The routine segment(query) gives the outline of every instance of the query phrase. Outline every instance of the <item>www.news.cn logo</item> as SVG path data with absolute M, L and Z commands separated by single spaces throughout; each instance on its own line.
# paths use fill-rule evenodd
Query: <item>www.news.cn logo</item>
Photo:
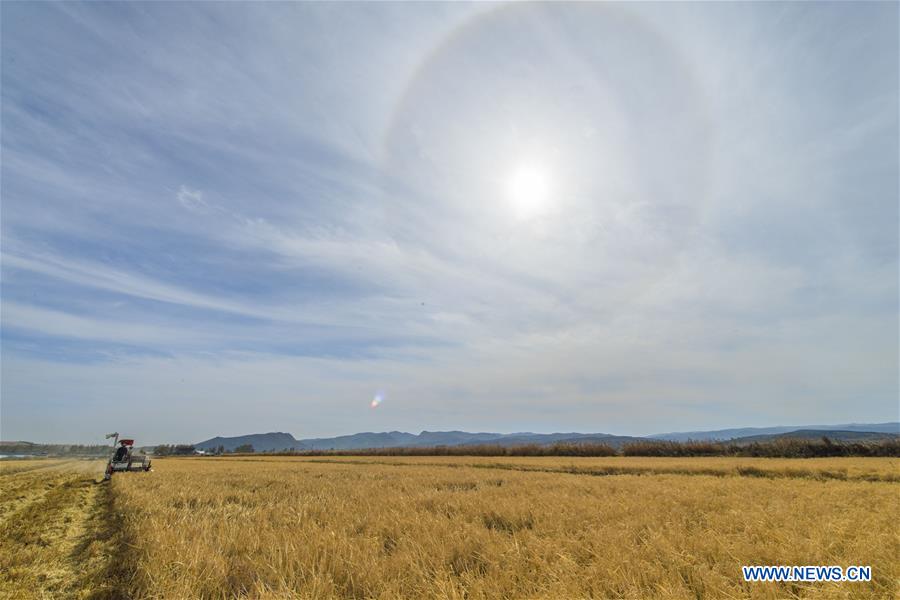
M 866 582 L 871 580 L 871 566 L 849 566 L 845 569 L 840 566 L 812 566 L 742 566 L 744 580 L 750 582 L 800 582 L 853 581 Z

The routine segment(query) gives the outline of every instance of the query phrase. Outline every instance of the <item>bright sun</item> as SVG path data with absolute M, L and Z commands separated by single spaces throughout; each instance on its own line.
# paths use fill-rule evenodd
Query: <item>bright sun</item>
M 550 195 L 550 180 L 546 171 L 536 166 L 530 165 L 519 167 L 511 173 L 507 181 L 507 191 L 512 210 L 519 219 L 530 219 L 538 216 L 547 209 Z

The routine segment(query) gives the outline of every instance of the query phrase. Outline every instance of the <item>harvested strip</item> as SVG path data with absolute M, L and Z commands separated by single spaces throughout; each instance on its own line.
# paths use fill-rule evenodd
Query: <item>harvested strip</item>
M 98 472 L 102 472 L 102 465 L 97 463 L 89 465 L 72 461 L 71 465 L 59 464 L 38 473 L 33 470 L 22 470 L 0 477 L 4 491 L 0 500 L 0 514 L 4 515 L 0 525 L 0 598 L 42 598 L 46 597 L 103 598 L 122 598 L 118 577 L 111 577 L 110 559 L 121 542 L 114 515 L 110 511 L 110 494 L 108 486 L 99 482 Z

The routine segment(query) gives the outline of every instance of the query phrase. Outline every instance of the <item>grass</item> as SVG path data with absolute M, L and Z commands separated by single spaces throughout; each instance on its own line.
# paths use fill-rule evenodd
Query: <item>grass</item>
M 139 507 L 123 517 L 139 558 L 130 590 L 135 598 L 589 598 L 703 598 L 894 597 L 898 591 L 898 462 L 894 459 L 637 459 L 401 457 L 343 458 L 246 457 L 159 460 L 152 475 L 114 478 L 113 489 L 119 507 Z M 742 564 L 781 564 L 872 565 L 874 581 L 869 583 L 748 584 L 740 579 Z

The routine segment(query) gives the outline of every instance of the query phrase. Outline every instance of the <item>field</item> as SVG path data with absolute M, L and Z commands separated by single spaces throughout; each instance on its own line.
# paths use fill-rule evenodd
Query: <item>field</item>
M 885 458 L 776 459 L 698 458 L 276 457 L 156 459 L 153 473 L 115 475 L 111 485 L 97 484 L 103 466 L 96 463 L 33 461 L 2 464 L 0 502 L 0 589 L 5 597 L 265 598 L 895 598 L 900 591 L 900 460 Z M 744 583 L 739 572 L 741 565 L 872 565 L 871 583 Z

